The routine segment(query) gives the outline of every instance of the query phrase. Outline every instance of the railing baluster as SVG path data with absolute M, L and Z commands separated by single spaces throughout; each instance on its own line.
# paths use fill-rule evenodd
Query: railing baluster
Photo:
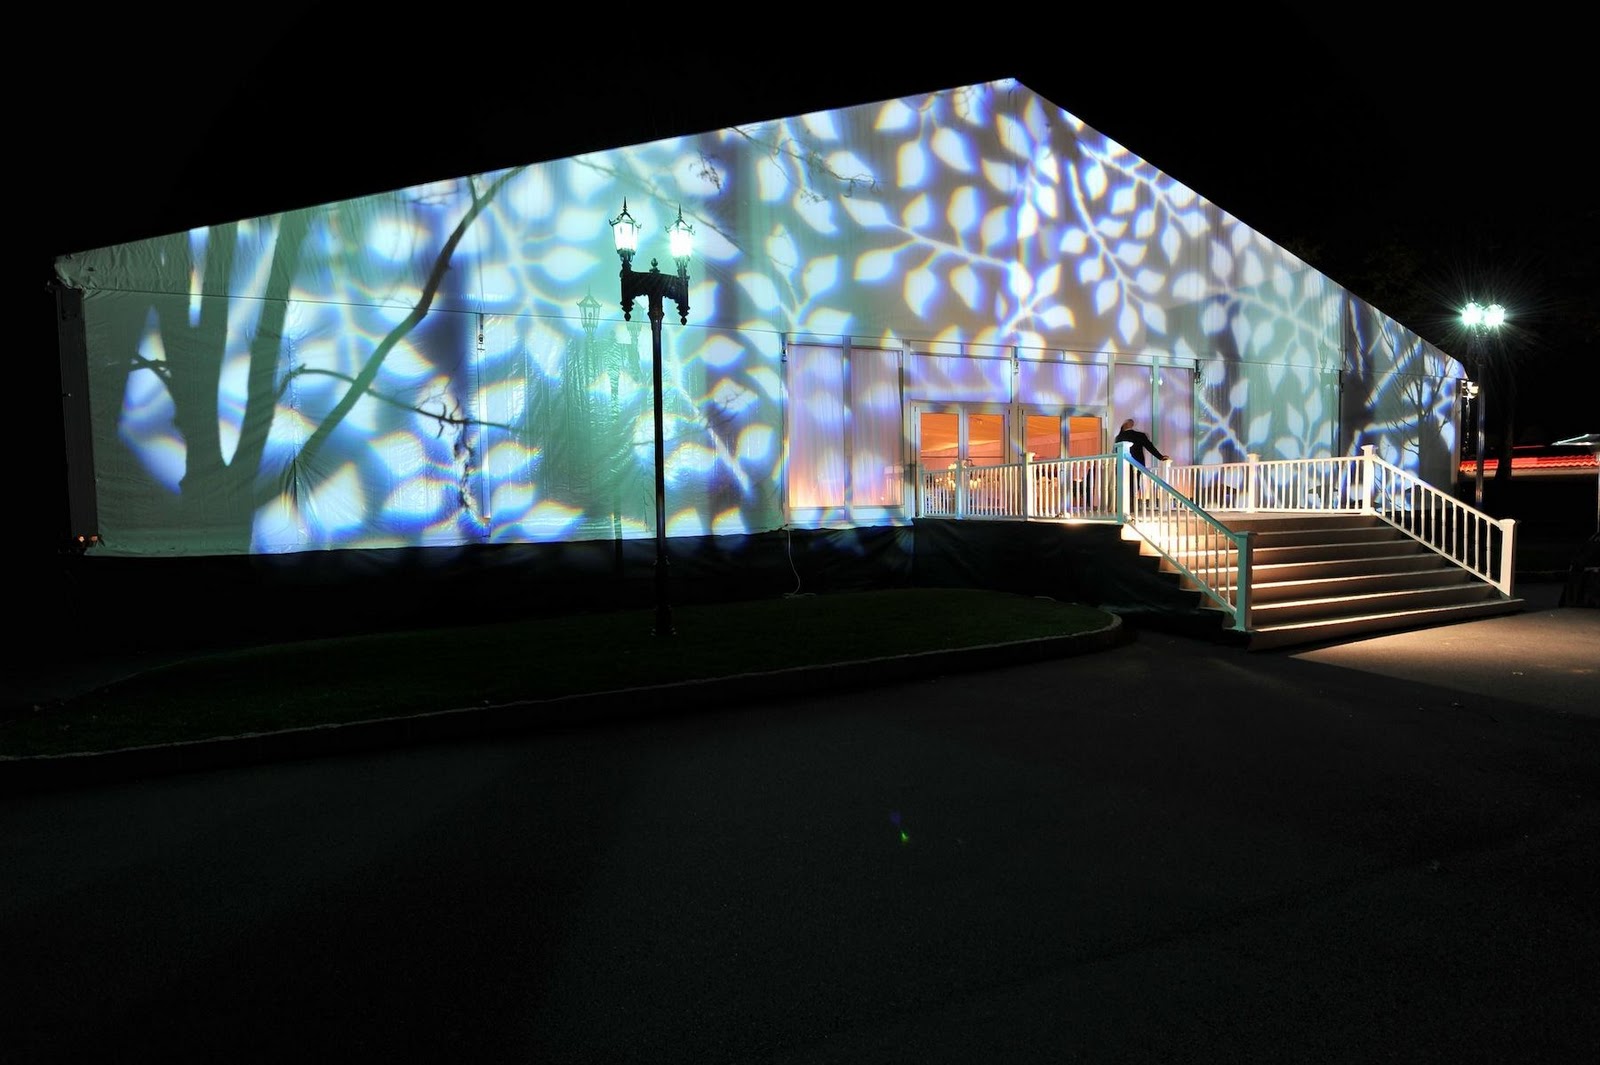
M 1117 496 L 1118 486 L 1130 486 L 1128 459 L 1119 454 L 1037 461 L 1032 454 L 1023 462 L 936 470 L 916 466 L 914 511 L 918 516 L 1000 518 L 1068 517 L 1079 520 L 1131 521 L 1166 541 L 1189 545 L 1192 574 L 1238 616 L 1248 610 L 1248 547 L 1208 513 L 1219 510 L 1345 510 L 1375 515 L 1509 595 L 1514 567 L 1513 522 L 1494 519 L 1377 457 L 1371 445 L 1364 445 L 1360 456 L 1263 462 L 1253 454 L 1244 462 L 1176 467 L 1167 462 L 1143 491 Z

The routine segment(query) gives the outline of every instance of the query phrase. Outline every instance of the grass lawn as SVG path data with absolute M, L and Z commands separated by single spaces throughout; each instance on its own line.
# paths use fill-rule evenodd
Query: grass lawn
M 1048 638 L 1103 629 L 1113 618 L 1099 608 L 974 589 L 905 589 L 787 597 L 673 607 L 675 636 L 653 635 L 654 609 L 584 614 L 303 641 L 206 654 L 160 666 L 94 691 L 0 720 L 0 757 L 20 757 L 90 752 L 418 714 L 925 652 Z

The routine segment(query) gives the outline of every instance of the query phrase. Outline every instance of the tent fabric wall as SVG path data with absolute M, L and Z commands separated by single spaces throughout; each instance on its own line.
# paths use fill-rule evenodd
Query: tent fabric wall
M 680 212 L 696 228 L 688 325 L 669 312 L 662 339 L 668 534 L 675 537 L 763 534 L 789 527 L 911 523 L 906 507 L 844 503 L 799 516 L 787 508 L 785 483 L 815 473 L 787 467 L 796 416 L 822 434 L 841 432 L 851 404 L 795 390 L 784 361 L 790 343 L 876 347 L 900 362 L 908 390 L 854 398 L 901 413 L 914 397 L 950 399 L 1013 388 L 1022 359 L 1095 367 L 1066 381 L 1059 403 L 1116 411 L 1103 376 L 1118 367 L 1182 370 L 1195 379 L 1193 408 L 1157 430 L 1185 433 L 1196 461 L 1326 454 L 1373 442 L 1383 457 L 1439 481 L 1449 477 L 1459 366 L 1226 212 L 1013 80 L 1002 80 L 447 180 L 74 254 L 57 261 L 58 284 L 81 294 L 89 427 L 93 505 L 75 514 L 102 554 L 145 557 L 285 553 L 646 538 L 654 536 L 651 337 L 642 306 L 623 322 L 608 222 L 624 202 L 645 227 L 635 268 L 667 255 L 664 228 Z M 854 470 L 906 468 L 905 440 L 874 432 L 850 458 Z

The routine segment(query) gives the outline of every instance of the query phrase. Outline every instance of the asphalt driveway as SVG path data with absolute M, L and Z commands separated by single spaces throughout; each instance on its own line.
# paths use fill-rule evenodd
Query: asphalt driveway
M 246 766 L 14 797 L 0 804 L 0 952 L 9 1057 L 30 1063 L 100 1060 L 131 1052 L 163 1061 L 786 1062 L 1584 1062 L 1600 1054 L 1600 697 L 1600 611 L 1551 608 L 1293 653 L 1255 653 L 1152 633 L 1099 653 L 837 694 L 767 697 L 712 713 L 683 708 L 647 721 Z

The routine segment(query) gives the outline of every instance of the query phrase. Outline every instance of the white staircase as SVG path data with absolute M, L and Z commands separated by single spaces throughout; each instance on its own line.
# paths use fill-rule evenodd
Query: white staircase
M 1252 651 L 1345 638 L 1365 634 L 1435 626 L 1483 616 L 1521 612 L 1526 605 L 1374 515 L 1355 513 L 1320 514 L 1304 511 L 1291 513 L 1214 515 L 1235 532 L 1252 532 L 1249 627 L 1239 635 Z M 1185 586 L 1194 587 L 1173 562 L 1163 558 L 1161 568 L 1174 573 Z M 1179 562 L 1184 561 L 1184 548 L 1169 549 Z

